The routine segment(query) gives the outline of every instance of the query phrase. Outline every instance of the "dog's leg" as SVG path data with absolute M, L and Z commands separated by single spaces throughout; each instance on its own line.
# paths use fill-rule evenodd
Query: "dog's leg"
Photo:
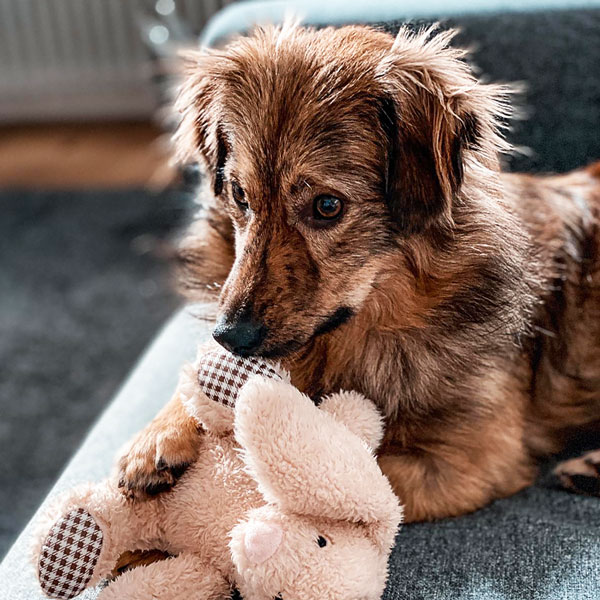
M 555 469 L 554 472 L 558 477 L 563 486 L 568 489 L 578 493 L 600 497 L 600 450 L 594 450 L 576 458 L 561 462 Z
M 474 469 L 464 457 L 456 459 L 456 464 L 443 458 L 428 454 L 407 454 L 405 455 L 384 455 L 380 457 L 379 462 L 381 469 L 389 478 L 395 492 L 405 506 L 405 522 L 430 521 L 469 513 L 481 508 L 496 498 L 510 496 L 533 483 L 535 470 L 531 465 L 517 464 L 514 472 L 511 476 L 503 475 L 495 484 L 494 480 L 500 473 L 495 473 L 492 466 L 490 471 Z
M 118 462 L 118 470 L 119 486 L 127 496 L 139 498 L 148 497 L 167 490 L 172 487 L 188 466 L 197 459 L 201 444 L 201 433 L 196 423 L 189 415 L 182 403 L 180 393 L 176 392 L 170 401 L 165 405 L 152 422 L 133 439 Z
M 516 418 L 507 418 L 507 412 L 473 423 L 463 423 L 437 432 L 437 437 L 408 448 L 391 447 L 384 444 L 379 459 L 380 466 L 389 479 L 395 492 L 405 506 L 405 521 L 425 521 L 460 515 L 477 510 L 496 498 L 512 495 L 532 483 L 536 473 L 535 464 L 524 447 L 523 427 Z

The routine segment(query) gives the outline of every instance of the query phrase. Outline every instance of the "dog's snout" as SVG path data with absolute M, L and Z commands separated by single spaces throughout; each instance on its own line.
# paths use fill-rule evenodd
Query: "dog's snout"
M 232 321 L 223 316 L 218 322 L 213 332 L 213 336 L 216 341 L 225 348 L 230 351 L 241 356 L 249 356 L 256 352 L 260 347 L 267 334 L 267 330 L 265 325 L 250 318 L 239 318 Z

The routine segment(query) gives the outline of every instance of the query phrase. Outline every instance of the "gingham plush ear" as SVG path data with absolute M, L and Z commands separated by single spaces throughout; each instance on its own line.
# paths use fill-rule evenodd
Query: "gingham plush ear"
M 209 399 L 234 409 L 238 393 L 251 376 L 258 375 L 278 381 L 282 380 L 281 375 L 267 362 L 251 357 L 245 358 L 234 355 L 224 350 L 214 350 L 204 355 L 198 363 L 197 379 L 200 388 Z
M 41 588 L 47 597 L 62 600 L 69 600 L 80 594 L 87 586 L 92 576 L 101 553 L 103 542 L 103 534 L 101 528 L 92 516 L 83 508 L 76 508 L 61 517 L 53 526 L 48 533 L 42 545 L 39 556 L 37 573 Z
M 190 416 L 204 429 L 218 435 L 224 435 L 232 430 L 235 405 L 240 388 L 253 376 L 258 375 L 277 381 L 288 380 L 287 374 L 283 371 L 279 372 L 277 366 L 255 358 L 243 358 L 232 354 L 224 350 L 211 348 L 208 352 L 200 349 L 196 365 L 186 365 L 182 371 L 178 390 L 182 402 Z

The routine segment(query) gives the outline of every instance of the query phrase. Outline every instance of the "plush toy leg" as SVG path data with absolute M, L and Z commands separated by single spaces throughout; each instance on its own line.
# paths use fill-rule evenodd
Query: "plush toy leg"
M 41 588 L 48 597 L 65 600 L 75 597 L 87 587 L 95 585 L 103 578 L 109 575 L 120 555 L 126 550 L 155 548 L 159 539 L 159 525 L 161 521 L 158 502 L 130 502 L 108 482 L 95 486 L 88 486 L 76 489 L 63 499 L 53 512 L 54 516 L 48 517 L 50 524 L 45 526 L 38 541 L 37 556 L 37 573 Z
M 230 596 L 230 586 L 220 573 L 196 556 L 184 553 L 178 556 L 137 568 L 125 573 L 112 582 L 100 593 L 98 600 L 147 600 L 153 598 L 159 598 L 165 600 L 195 599 L 200 600 L 221 600 Z

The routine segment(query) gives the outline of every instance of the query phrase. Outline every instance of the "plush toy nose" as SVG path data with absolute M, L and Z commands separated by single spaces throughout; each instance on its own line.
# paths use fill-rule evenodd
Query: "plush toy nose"
M 246 556 L 249 561 L 258 564 L 263 562 L 270 558 L 280 546 L 283 536 L 283 530 L 277 525 L 272 523 L 258 522 L 250 522 L 246 531 L 244 542 Z

